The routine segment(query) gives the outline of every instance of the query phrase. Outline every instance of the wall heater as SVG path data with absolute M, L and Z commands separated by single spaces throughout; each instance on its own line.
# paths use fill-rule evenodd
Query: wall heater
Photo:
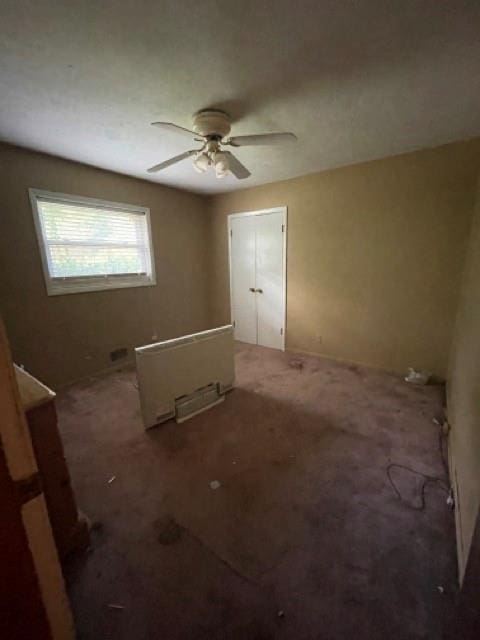
M 234 381 L 233 325 L 226 326 L 144 346 L 135 349 L 138 383 L 143 421 L 146 429 L 174 417 L 179 423 L 223 401 L 225 392 L 232 388 Z

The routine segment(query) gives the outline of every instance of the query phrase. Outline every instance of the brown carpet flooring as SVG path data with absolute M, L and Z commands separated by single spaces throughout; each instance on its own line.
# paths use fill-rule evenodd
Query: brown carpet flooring
M 394 461 L 435 476 L 443 475 L 435 416 L 442 416 L 442 387 L 411 387 L 397 376 L 365 368 L 239 344 L 236 355 L 237 385 L 223 404 L 179 426 L 172 421 L 145 433 L 142 428 L 134 371 L 121 371 L 76 385 L 58 395 L 59 420 L 78 503 L 96 525 L 91 552 L 66 570 L 80 640 L 313 639 L 440 639 L 452 609 L 456 579 L 453 516 L 439 483 L 430 483 L 425 487 L 426 510 L 414 510 L 420 504 L 422 478 L 399 468 L 391 471 L 405 501 L 398 499 L 387 479 L 386 466 Z M 217 480 L 222 486 L 212 491 L 209 482 Z

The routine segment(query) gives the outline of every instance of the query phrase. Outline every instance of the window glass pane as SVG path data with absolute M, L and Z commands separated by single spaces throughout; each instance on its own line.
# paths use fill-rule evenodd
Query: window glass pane
M 51 278 L 63 278 L 146 273 L 150 272 L 150 255 L 147 231 L 146 216 L 142 213 L 114 210 L 105 208 L 39 198 L 37 204 L 44 239 L 46 255 Z
M 133 247 L 89 246 L 50 245 L 49 249 L 51 269 L 51 277 L 75 277 L 103 275 L 146 273 L 145 248 L 139 249 Z

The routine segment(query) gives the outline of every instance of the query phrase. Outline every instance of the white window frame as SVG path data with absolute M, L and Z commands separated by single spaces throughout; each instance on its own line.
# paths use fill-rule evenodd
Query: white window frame
M 85 292 L 137 287 L 152 286 L 156 284 L 155 263 L 153 248 L 149 208 L 85 197 L 31 188 L 29 194 L 40 253 L 47 294 L 51 296 Z M 43 198 L 63 202 L 82 205 L 134 213 L 145 215 L 150 257 L 150 272 L 146 274 L 129 274 L 69 277 L 61 278 L 55 278 L 50 275 L 43 232 L 38 205 L 38 198 Z

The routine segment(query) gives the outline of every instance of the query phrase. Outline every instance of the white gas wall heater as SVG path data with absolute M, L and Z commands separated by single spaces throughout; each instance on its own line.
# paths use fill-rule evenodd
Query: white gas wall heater
M 174 417 L 179 423 L 215 405 L 224 400 L 225 394 L 234 385 L 233 325 L 226 325 L 221 327 L 140 347 L 135 349 L 139 391 L 144 425 L 147 429 Z

